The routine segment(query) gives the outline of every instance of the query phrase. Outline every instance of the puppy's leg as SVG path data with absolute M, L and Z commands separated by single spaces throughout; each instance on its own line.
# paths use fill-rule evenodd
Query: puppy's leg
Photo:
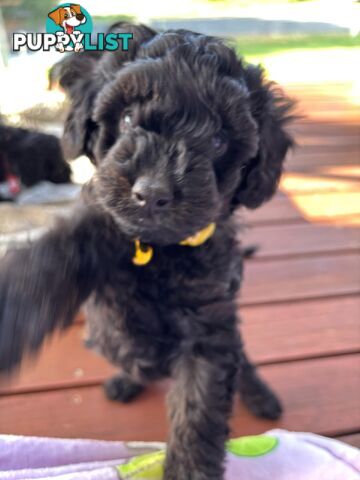
M 242 350 L 241 355 L 241 364 L 239 378 L 239 391 L 243 401 L 245 404 L 253 414 L 259 417 L 275 420 L 281 416 L 282 412 L 282 407 L 280 402 L 269 387 L 259 376 L 255 367 L 249 360 L 246 354 Z
M 135 398 L 142 393 L 145 387 L 143 384 L 136 382 L 124 373 L 119 374 L 114 376 L 109 379 L 104 383 L 104 387 L 105 393 L 108 399 L 118 401 L 122 403 L 127 403 L 131 401 Z
M 63 221 L 55 228 L 32 245 L 9 253 L 0 262 L 0 372 L 10 372 L 19 365 L 24 353 L 35 353 L 41 346 L 45 338 L 55 330 L 65 328 L 70 325 L 77 311 L 95 286 L 101 273 L 100 248 L 106 249 L 106 235 L 111 236 L 103 216 L 94 211 L 82 210 L 77 216 Z
M 165 480 L 222 480 L 224 472 L 225 444 L 229 432 L 228 421 L 231 412 L 238 368 L 238 348 L 232 348 L 233 338 L 229 338 L 223 344 L 228 344 L 228 348 L 211 346 L 211 342 L 195 346 L 193 352 L 181 358 L 175 368 L 175 384 L 169 396 L 171 431 L 167 454 L 165 470 Z

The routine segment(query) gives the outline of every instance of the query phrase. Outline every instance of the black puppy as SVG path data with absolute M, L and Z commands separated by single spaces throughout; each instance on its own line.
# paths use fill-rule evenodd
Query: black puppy
M 29 187 L 40 181 L 45 180 L 55 183 L 65 183 L 70 182 L 70 178 L 71 170 L 63 155 L 59 139 L 53 135 L 46 134 L 38 131 L 4 125 L 0 123 L 0 183 L 6 181 L 11 177 L 17 177 L 23 185 Z
M 83 203 L 71 220 L 66 220 L 31 247 L 10 254 L 2 261 L 0 276 L 0 367 L 7 372 L 21 361 L 23 353 L 37 350 L 48 333 L 70 325 L 81 304 L 85 304 L 89 330 L 88 343 L 121 368 L 121 373 L 104 385 L 109 397 L 124 402 L 134 398 L 150 381 L 167 376 L 175 379 L 169 399 L 171 429 L 165 468 L 165 480 L 219 480 L 223 478 L 224 445 L 229 432 L 228 421 L 235 391 L 239 390 L 244 401 L 256 415 L 277 419 L 281 412 L 280 403 L 259 377 L 243 351 L 237 327 L 235 299 L 242 276 L 241 254 L 235 238 L 232 214 L 237 206 L 257 207 L 272 196 L 280 176 L 285 155 L 292 142 L 284 127 L 291 104 L 276 87 L 264 81 L 262 69 L 244 64 L 221 40 L 187 31 L 170 31 L 159 34 L 147 27 L 119 24 L 113 29 L 134 33 L 130 51 L 99 55 L 75 54 L 64 61 L 60 80 L 72 102 L 64 133 L 64 144 L 71 157 L 86 152 L 98 166 L 96 175 L 85 190 Z

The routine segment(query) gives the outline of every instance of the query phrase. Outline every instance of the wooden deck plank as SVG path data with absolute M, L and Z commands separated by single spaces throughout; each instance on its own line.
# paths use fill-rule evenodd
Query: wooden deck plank
M 164 398 L 169 383 L 165 382 L 152 387 L 134 402 L 127 405 L 120 405 L 106 400 L 100 387 L 95 386 L 37 393 L 0 397 L 0 431 L 4 433 L 33 435 L 51 435 L 57 437 L 72 437 L 129 440 L 165 440 L 167 431 Z M 358 407 L 358 399 L 360 392 L 359 375 L 360 355 L 347 355 L 345 356 L 261 367 L 262 374 L 278 392 L 285 405 L 285 416 L 278 422 L 263 421 L 252 417 L 237 401 L 232 424 L 232 436 L 260 433 L 272 427 L 311 431 L 325 435 L 337 435 L 360 429 L 360 411 Z
M 358 321 L 360 317 L 360 298 L 356 297 L 320 300 L 281 305 L 258 306 L 241 309 L 242 324 L 241 328 L 247 351 L 256 363 L 272 363 L 314 357 L 335 355 L 360 351 L 360 333 Z M 19 376 L 10 383 L 3 383 L 0 389 L 0 394 L 13 394 L 17 392 L 56 389 L 73 386 L 99 384 L 116 371 L 107 361 L 83 347 L 81 340 L 83 325 L 75 324 L 64 336 L 58 337 L 48 344 L 36 362 L 26 362 Z
M 270 201 L 254 211 L 242 209 L 237 213 L 237 217 L 240 221 L 254 225 L 294 223 L 310 221 L 318 223 L 337 224 L 349 224 L 348 219 L 360 217 L 359 212 L 359 193 L 355 192 L 309 192 L 305 194 L 296 194 L 288 196 L 280 192 Z
M 319 148 L 322 147 L 327 151 L 332 147 L 338 150 L 351 148 L 360 149 L 359 128 L 356 131 L 356 125 L 339 125 L 339 130 L 331 124 L 312 123 L 314 124 L 295 122 L 287 127 L 287 128 L 296 139 L 295 152 L 301 152 L 305 147 L 305 150 L 310 152 L 311 147 Z
M 296 138 L 297 146 L 294 150 L 293 154 L 296 159 L 297 155 L 306 157 L 307 155 L 322 154 L 341 155 L 345 152 L 348 154 L 353 154 L 355 158 L 359 158 L 360 144 L 360 140 L 349 136 L 340 142 L 337 137 L 336 139 L 332 139 L 326 136 L 319 137 L 315 140 L 304 137 L 301 142 L 297 136 Z
M 317 170 L 321 173 L 328 174 L 336 176 L 349 176 L 353 178 L 356 178 L 359 182 L 360 180 L 360 164 L 356 164 L 354 165 L 349 167 L 340 165 L 333 167 L 327 167 Z
M 348 102 L 344 102 L 342 98 L 338 97 L 337 99 L 323 97 L 319 97 L 316 101 L 316 96 L 310 95 L 307 97 L 303 95 L 298 104 L 298 110 L 305 111 L 309 118 L 313 118 L 312 115 L 329 112 L 331 117 L 339 116 L 351 120 L 353 117 L 355 112 L 358 112 L 358 105 Z M 327 122 L 328 118 L 324 117 Z
M 261 371 L 264 377 L 273 387 L 283 401 L 285 410 L 285 415 L 278 424 L 281 429 L 309 431 L 325 435 L 335 435 L 341 432 L 353 431 L 359 429 L 360 413 L 358 400 L 360 393 L 360 356 L 359 354 L 273 365 L 262 367 Z M 257 424 L 252 427 L 258 433 L 264 430 L 264 423 L 255 419 L 252 423 Z M 236 418 L 235 433 L 240 434 L 243 429 L 240 416 Z M 353 398 L 347 398 L 348 394 Z
M 359 327 L 360 309 L 360 297 L 354 297 L 296 302 L 295 303 L 249 307 L 245 307 L 240 310 L 243 322 L 241 326 L 245 347 L 256 363 L 270 363 L 323 356 L 330 356 L 350 352 L 360 351 L 360 331 Z
M 340 96 L 347 98 L 348 93 L 353 86 L 353 81 L 349 80 L 350 81 L 341 80 L 343 81 L 335 81 L 327 83 L 301 83 L 303 82 L 287 84 L 283 87 L 286 91 L 300 93 L 305 96 L 311 94 L 316 94 L 316 98 L 328 97 L 332 98 L 335 96 L 342 95 Z
M 298 105 L 297 112 L 299 116 L 303 115 L 302 121 L 305 122 L 325 122 L 330 123 L 335 121 L 340 122 L 343 120 L 347 123 L 352 123 L 356 124 L 358 121 L 358 106 L 351 103 L 345 104 L 340 101 L 336 102 L 320 101 L 312 104 L 311 99 L 301 99 Z
M 360 182 L 358 178 L 353 177 L 352 173 L 346 176 L 322 173 L 327 170 L 331 172 L 331 167 L 320 167 L 317 172 L 312 171 L 310 172 L 305 171 L 289 172 L 284 173 L 281 179 L 280 188 L 283 193 L 291 195 L 294 194 L 305 194 L 337 192 L 356 192 L 360 191 Z M 344 170 L 348 167 L 349 172 L 355 170 L 354 165 L 343 166 Z M 360 206 L 358 210 L 360 214 Z
M 64 387 L 94 384 L 101 384 L 103 380 L 116 372 L 116 369 L 109 364 L 104 358 L 85 348 L 82 341 L 84 325 L 80 323 L 76 323 L 62 335 L 58 335 L 48 342 L 38 358 L 31 361 L 26 361 L 17 375 L 9 380 L 3 381 L 0 387 L 0 394 L 39 390 L 44 389 L 59 389 Z
M 355 106 L 344 106 L 340 105 L 336 107 L 336 104 L 330 105 L 326 104 L 317 109 L 316 106 L 313 108 L 306 108 L 305 102 L 297 111 L 299 115 L 303 115 L 302 122 L 304 123 L 308 122 L 309 123 L 325 122 L 328 124 L 337 124 L 340 122 L 344 122 L 347 124 L 358 125 L 359 119 L 358 108 Z
M 301 141 L 303 137 L 310 138 L 315 138 L 321 136 L 331 138 L 341 137 L 346 139 L 350 137 L 354 138 L 359 136 L 359 125 L 357 124 L 343 122 L 339 122 L 337 125 L 333 123 L 329 123 L 325 121 L 312 122 L 299 120 L 289 127 L 289 129 L 294 135 L 297 138 Z
M 280 257 L 294 255 L 312 254 L 330 252 L 356 250 L 360 248 L 360 228 L 330 226 L 305 223 L 300 224 L 261 226 L 249 229 L 239 235 L 240 238 L 244 244 L 255 244 L 260 246 L 255 258 Z
M 312 168 L 322 166 L 344 165 L 355 164 L 359 161 L 359 154 L 358 150 L 352 151 L 343 150 L 342 152 L 326 152 L 321 151 L 317 152 L 309 151 L 311 152 L 302 152 L 301 147 L 287 160 L 286 165 L 287 170 L 299 169 L 299 167 L 303 167 Z
M 352 294 L 360 292 L 360 256 L 352 254 L 347 255 L 326 255 L 315 258 L 296 258 L 281 260 L 271 260 L 263 262 L 247 262 L 245 270 L 245 279 L 243 284 L 241 301 L 243 305 L 273 302 L 280 302 L 338 295 Z
M 289 197 L 283 194 L 279 193 L 273 197 L 273 199 L 256 210 L 250 210 L 242 209 L 238 211 L 237 216 L 240 222 L 246 222 L 255 225 L 259 225 L 277 223 L 285 223 L 303 221 L 305 220 L 300 211 L 296 207 Z
M 337 437 L 337 439 L 355 447 L 360 448 L 360 433 L 356 433 L 354 434 Z
M 344 192 L 313 193 L 305 195 L 299 194 L 292 194 L 291 197 L 292 202 L 299 211 L 303 218 L 311 222 L 332 224 L 349 225 L 353 224 L 359 225 L 359 219 L 360 191 Z

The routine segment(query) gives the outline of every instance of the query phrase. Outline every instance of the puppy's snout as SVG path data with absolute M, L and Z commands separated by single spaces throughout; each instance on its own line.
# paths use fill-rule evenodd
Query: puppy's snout
M 76 19 L 80 21 L 82 21 L 84 18 L 84 16 L 81 12 L 80 14 L 76 14 Z
M 141 177 L 135 183 L 132 189 L 132 196 L 133 200 L 138 206 L 142 207 L 152 213 L 158 213 L 166 211 L 169 207 L 173 198 L 172 194 L 169 188 L 167 188 L 161 184 L 149 178 Z

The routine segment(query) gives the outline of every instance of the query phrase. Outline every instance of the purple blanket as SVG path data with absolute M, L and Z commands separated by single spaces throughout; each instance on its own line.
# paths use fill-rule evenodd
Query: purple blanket
M 110 442 L 90 440 L 59 439 L 0 435 L 0 480 L 25 480 L 36 479 L 71 480 L 161 480 L 163 475 L 163 466 L 166 445 L 160 443 L 126 442 Z M 289 432 L 281 430 L 273 430 L 261 435 L 230 440 L 227 445 L 226 471 L 225 480 L 268 480 L 269 478 L 279 480 L 360 480 L 360 451 L 338 441 L 312 434 Z

